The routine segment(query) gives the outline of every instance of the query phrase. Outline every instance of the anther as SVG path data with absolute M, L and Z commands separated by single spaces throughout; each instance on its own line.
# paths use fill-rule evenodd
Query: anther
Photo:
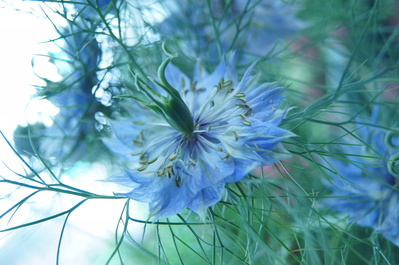
M 143 141 L 144 139 L 143 133 L 141 131 L 138 136 L 139 136 L 139 139 Z
M 225 81 L 224 82 L 224 77 L 222 77 L 219 83 L 219 84 L 223 84 Z
M 236 142 L 239 138 L 239 136 L 237 132 L 233 132 L 235 137 Z
M 246 119 L 242 121 L 243 124 L 249 126 L 253 125 L 252 124 L 249 120 Z
M 181 187 L 181 178 L 178 174 L 175 179 L 175 182 L 177 187 Z
M 168 178 L 169 178 L 174 175 L 174 172 L 173 167 L 169 167 L 171 168 L 168 168 Z
M 143 144 L 143 142 L 137 140 L 133 140 L 133 143 L 137 146 L 142 146 Z
M 141 166 L 140 168 L 136 169 L 141 172 L 142 171 L 144 171 L 147 167 L 147 165 L 143 165 L 145 166 Z
M 217 87 L 218 90 L 222 90 L 222 89 L 227 87 L 231 85 L 232 83 L 232 81 L 230 80 L 225 81 L 223 77 L 222 78 L 220 81 L 215 87 Z
M 165 170 L 163 169 L 158 171 L 157 172 L 157 176 L 160 177 L 164 175 L 165 175 Z
M 146 164 L 148 161 L 148 154 L 144 152 L 144 154 L 143 152 L 140 156 L 140 160 L 142 164 Z
M 221 159 L 224 161 L 225 161 L 231 156 L 230 153 L 226 152 L 226 156 Z
M 193 82 L 192 82 L 190 86 L 191 90 L 195 90 L 196 89 L 197 81 Z
M 191 158 L 189 158 L 189 160 L 193 166 L 196 166 L 196 161 Z
M 223 87 L 227 87 L 231 85 L 233 82 L 230 80 L 226 80 L 228 81 L 223 82 Z
M 155 162 L 158 158 L 157 156 L 156 158 L 154 158 L 148 161 L 147 164 L 151 164 Z
M 246 116 L 252 113 L 252 108 L 249 108 L 247 112 L 245 114 Z

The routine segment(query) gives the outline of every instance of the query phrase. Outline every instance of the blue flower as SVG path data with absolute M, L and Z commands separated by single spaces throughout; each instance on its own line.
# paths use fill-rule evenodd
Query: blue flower
M 98 111 L 100 107 L 99 103 L 95 100 L 92 92 L 98 82 L 96 69 L 102 54 L 98 42 L 96 41 L 95 34 L 85 29 L 90 29 L 93 25 L 89 22 L 77 18 L 74 23 L 69 25 L 61 30 L 64 43 L 62 46 L 62 51 L 54 55 L 55 63 L 62 78 L 61 82 L 47 82 L 47 86 L 38 92 L 43 95 L 54 105 L 59 108 L 59 113 L 54 117 L 52 126 L 48 127 L 38 124 L 30 126 L 30 136 L 39 155 L 46 159 L 55 158 L 56 162 L 68 160 L 75 161 L 81 158 L 86 152 L 87 143 L 85 139 L 92 136 L 95 131 L 94 122 L 94 113 Z M 34 153 L 33 149 L 29 147 L 30 143 L 28 135 L 18 135 L 25 130 L 19 127 L 14 137 L 17 141 L 17 148 L 25 154 L 30 155 Z
M 399 201 L 399 137 L 398 132 L 385 130 L 372 126 L 366 126 L 359 129 L 360 140 L 368 146 L 355 145 L 350 148 L 341 148 L 346 152 L 352 156 L 347 155 L 344 160 L 333 159 L 329 161 L 338 175 L 332 175 L 332 182 L 327 185 L 332 191 L 332 198 L 325 202 L 338 212 L 344 213 L 350 217 L 351 221 L 365 227 L 371 227 L 395 244 L 399 246 L 399 213 L 398 209 Z M 377 124 L 376 116 L 377 111 L 374 112 L 373 124 Z M 349 164 L 347 160 L 353 161 Z
M 104 15 L 113 11 L 112 8 L 112 0 L 75 0 L 74 2 L 74 6 L 78 12 L 79 16 L 82 16 L 87 19 L 100 19 L 98 12 L 100 12 Z
M 169 38 L 180 45 L 180 49 L 186 56 L 195 57 L 201 56 L 202 59 L 206 55 L 215 57 L 217 53 L 215 44 L 217 43 L 209 38 L 213 37 L 209 35 L 210 20 L 210 15 L 208 12 L 207 3 L 204 1 L 185 1 L 177 0 L 177 1 L 168 1 L 168 9 L 170 13 L 163 21 L 153 28 L 163 37 Z
M 189 56 L 195 55 L 208 56 L 211 58 L 218 58 L 218 52 L 227 52 L 235 49 L 238 53 L 239 57 L 243 56 L 244 63 L 248 63 L 248 59 L 258 58 L 263 56 L 274 55 L 281 51 L 288 45 L 287 42 L 293 41 L 299 34 L 306 24 L 297 17 L 297 7 L 292 4 L 285 3 L 279 0 L 267 1 L 254 1 L 246 0 L 224 1 L 222 0 L 212 1 L 212 4 L 199 1 L 192 1 L 179 0 L 171 1 L 170 7 L 171 15 L 164 20 L 157 28 L 161 34 L 167 37 L 180 40 L 182 48 Z M 188 22 L 187 17 L 191 17 Z
M 132 116 L 126 119 L 108 120 L 114 134 L 112 138 L 104 138 L 104 142 L 112 152 L 126 159 L 134 169 L 126 170 L 124 177 L 114 177 L 114 181 L 133 188 L 126 196 L 138 201 L 149 203 L 150 213 L 157 219 L 172 216 L 187 208 L 197 213 L 204 218 L 208 207 L 213 205 L 221 200 L 226 183 L 237 182 L 246 176 L 253 169 L 273 163 L 289 155 L 280 142 L 294 134 L 279 127 L 286 111 L 277 109 L 283 99 L 282 92 L 283 88 L 274 83 L 266 83 L 258 85 L 259 76 L 252 76 L 253 64 L 246 72 L 239 83 L 233 67 L 232 57 L 221 62 L 212 74 L 208 74 L 197 64 L 192 80 L 167 60 L 160 68 L 160 81 L 154 81 L 168 93 L 168 98 L 153 90 L 149 97 L 158 97 L 151 100 L 155 104 L 128 102 Z M 141 91 L 153 89 L 138 80 L 137 85 Z M 141 102 L 145 101 L 135 98 Z
M 299 31 L 305 27 L 305 23 L 297 18 L 297 7 L 291 3 L 291 4 L 278 0 L 266 1 L 252 1 L 244 0 L 232 1 L 227 4 L 220 0 L 216 2 L 214 9 L 218 17 L 225 17 L 221 24 L 220 35 L 220 40 L 225 48 L 235 48 L 229 46 L 237 40 L 237 48 L 241 49 L 245 56 L 255 56 L 255 58 L 280 52 L 287 44 L 283 45 L 284 41 L 293 41 L 298 35 Z

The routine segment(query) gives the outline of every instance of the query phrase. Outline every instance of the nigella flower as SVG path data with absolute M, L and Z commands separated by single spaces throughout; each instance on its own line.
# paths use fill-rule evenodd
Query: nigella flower
M 249 59 L 257 58 L 269 55 L 274 55 L 281 51 L 292 41 L 298 36 L 300 31 L 305 27 L 305 23 L 297 18 L 297 7 L 291 3 L 291 4 L 278 0 L 259 1 L 243 0 L 235 0 L 231 1 L 219 0 L 206 3 L 199 1 L 176 0 L 174 1 L 168 1 L 171 13 L 157 28 L 161 35 L 179 40 L 184 50 L 197 55 L 206 55 L 211 58 L 218 58 L 218 50 L 226 52 L 232 50 L 236 50 L 241 58 L 247 63 Z M 187 17 L 191 18 L 187 22 Z
M 48 85 L 38 92 L 55 106 L 59 108 L 59 113 L 54 117 L 52 126 L 47 127 L 40 123 L 30 126 L 30 135 L 25 135 L 28 129 L 19 127 L 14 134 L 14 139 L 16 139 L 17 149 L 25 154 L 30 155 L 34 153 L 33 149 L 30 142 L 33 142 L 35 149 L 41 157 L 48 159 L 56 159 L 56 161 L 64 161 L 68 159 L 76 160 L 86 153 L 86 138 L 91 137 L 95 131 L 94 124 L 94 114 L 99 108 L 99 104 L 94 98 L 92 91 L 96 86 L 98 81 L 96 69 L 101 57 L 101 50 L 96 40 L 95 34 L 88 31 L 93 25 L 89 21 L 85 21 L 77 18 L 74 23 L 69 25 L 61 30 L 64 43 L 61 47 L 62 51 L 54 55 L 54 63 L 63 79 L 59 82 L 53 82 L 46 80 Z
M 99 19 L 100 17 L 98 13 L 99 12 L 101 12 L 104 16 L 112 10 L 112 0 L 76 0 L 73 5 L 78 13 L 79 16 L 83 16 L 86 19 Z
M 153 81 L 166 92 L 167 96 L 163 95 L 137 77 L 136 85 L 146 96 L 148 100 L 133 96 L 139 103 L 129 101 L 132 116 L 126 119 L 108 120 L 115 136 L 104 139 L 104 143 L 116 154 L 125 158 L 134 168 L 126 171 L 124 177 L 112 178 L 116 182 L 133 188 L 126 196 L 138 201 L 149 203 L 150 212 L 156 219 L 171 216 L 180 212 L 187 207 L 204 218 L 207 208 L 221 200 L 226 183 L 236 182 L 242 179 L 253 169 L 273 163 L 289 155 L 280 142 L 293 134 L 279 126 L 287 111 L 277 109 L 283 99 L 282 92 L 283 88 L 271 83 L 258 84 L 259 76 L 251 76 L 254 65 L 248 69 L 239 83 L 233 67 L 232 58 L 225 59 L 212 74 L 207 74 L 197 65 L 194 75 L 191 79 L 175 66 L 167 63 L 173 58 L 169 57 L 159 68 L 159 81 Z
M 236 47 L 242 50 L 245 55 L 259 57 L 274 54 L 281 51 L 287 44 L 283 41 L 291 41 L 298 36 L 300 30 L 305 27 L 305 23 L 297 18 L 297 7 L 292 3 L 288 3 L 279 0 L 259 1 L 244 0 L 226 1 L 220 0 L 215 2 L 214 12 L 217 17 L 223 18 L 220 31 L 220 39 L 223 45 L 227 48 L 235 41 L 237 41 Z
M 399 213 L 398 209 L 399 201 L 399 191 L 398 187 L 399 171 L 399 132 L 395 130 L 390 131 L 371 126 L 370 125 L 359 129 L 359 135 L 363 143 L 363 147 L 355 146 L 343 150 L 352 156 L 345 157 L 345 161 L 336 159 L 328 161 L 339 175 L 332 175 L 332 182 L 327 185 L 332 191 L 332 198 L 325 202 L 337 211 L 349 216 L 352 222 L 355 222 L 361 226 L 374 228 L 376 232 L 381 234 L 395 244 L 399 246 Z M 376 117 L 376 109 L 374 112 L 373 124 L 378 124 Z
M 167 38 L 180 45 L 180 49 L 186 56 L 195 57 L 201 55 L 203 56 L 207 53 L 217 58 L 217 52 L 215 44 L 216 42 L 210 40 L 209 28 L 211 19 L 208 10 L 207 3 L 203 1 L 172 0 L 166 2 L 167 6 L 166 10 L 169 11 L 169 15 L 160 23 L 154 27 L 155 31 L 160 34 L 163 38 Z

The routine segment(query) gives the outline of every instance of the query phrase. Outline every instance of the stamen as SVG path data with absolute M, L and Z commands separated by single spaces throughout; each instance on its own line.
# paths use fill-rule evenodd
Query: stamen
M 144 137 L 142 132 L 140 132 L 139 135 L 138 135 L 140 140 L 144 141 Z
M 228 80 L 224 82 L 223 85 L 225 87 L 226 87 L 230 86 L 233 82 L 230 80 Z
M 160 177 L 164 175 L 165 175 L 165 170 L 163 169 L 158 171 L 157 172 L 157 176 Z
M 189 160 L 193 166 L 197 166 L 196 165 L 197 162 L 191 158 L 189 158 Z
M 251 107 L 247 104 L 237 104 L 235 105 L 241 107 L 245 108 L 249 108 Z
M 222 77 L 219 83 L 215 86 L 218 90 L 222 90 L 224 88 L 229 87 L 232 83 L 232 81 L 230 80 L 225 81 L 223 77 Z
M 192 82 L 190 86 L 191 90 L 196 90 L 197 81 L 193 82 Z
M 249 126 L 253 125 L 252 124 L 249 120 L 246 119 L 242 121 L 243 124 Z
M 144 143 L 138 140 L 133 140 L 133 143 L 137 146 L 141 147 L 143 144 Z
M 252 108 L 249 108 L 247 112 L 245 114 L 246 116 L 250 114 L 252 114 Z
M 223 161 L 227 161 L 227 159 L 231 156 L 230 153 L 227 152 L 225 153 L 226 155 L 227 156 L 222 158 Z
M 173 167 L 169 167 L 168 170 L 167 174 L 168 178 L 169 178 L 174 175 L 174 172 Z
M 177 187 L 181 187 L 181 181 L 182 183 L 181 178 L 178 174 L 175 179 L 175 182 Z
M 145 152 L 141 154 L 140 157 L 140 163 L 142 164 L 146 164 L 148 161 L 148 153 L 145 153 Z
M 238 93 L 234 96 L 241 98 L 241 97 L 245 97 L 247 95 L 243 92 L 240 92 Z
M 147 162 L 147 164 L 151 164 L 155 162 L 158 158 L 157 156 L 156 158 L 152 159 Z
M 147 165 L 144 165 L 139 168 L 137 170 L 141 172 L 142 171 L 144 171 L 147 167 Z
M 177 154 L 172 154 L 169 158 L 170 161 L 174 160 L 177 156 Z
M 233 132 L 235 137 L 236 142 L 239 138 L 239 136 L 237 132 Z

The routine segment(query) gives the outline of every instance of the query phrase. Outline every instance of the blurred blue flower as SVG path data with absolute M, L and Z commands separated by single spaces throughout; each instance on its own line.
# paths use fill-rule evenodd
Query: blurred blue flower
M 79 13 L 79 16 L 82 16 L 87 19 L 100 19 L 100 17 L 98 13 L 101 12 L 104 16 L 112 11 L 112 0 L 75 0 L 73 5 Z M 116 2 L 116 0 L 113 1 Z
M 171 216 L 180 212 L 187 207 L 204 218 L 208 207 L 213 205 L 221 200 L 226 183 L 237 182 L 246 176 L 253 169 L 270 164 L 287 157 L 288 153 L 280 142 L 294 134 L 278 127 L 287 111 L 277 109 L 283 100 L 282 92 L 283 88 L 274 83 L 265 83 L 258 85 L 259 76 L 252 76 L 253 64 L 246 72 L 239 83 L 234 68 L 233 59 L 229 57 L 219 64 L 215 71 L 211 74 L 206 73 L 198 63 L 192 80 L 171 63 L 167 66 L 168 60 L 160 68 L 160 81 L 154 81 L 168 93 L 168 98 L 154 91 L 148 97 L 157 97 L 163 100 L 151 100 L 156 104 L 129 102 L 130 111 L 132 116 L 126 119 L 108 120 L 114 134 L 112 138 L 104 138 L 104 142 L 112 152 L 125 158 L 134 169 L 125 170 L 125 177 L 114 177 L 112 180 L 133 188 L 126 196 L 138 201 L 149 203 L 150 213 L 157 219 Z M 140 91 L 153 89 L 138 81 Z
M 227 51 L 236 50 L 239 56 L 247 63 L 248 59 L 252 59 L 277 54 L 299 35 L 300 30 L 307 24 L 297 18 L 297 12 L 298 6 L 278 0 L 265 1 L 235 0 L 231 1 L 219 0 L 209 2 L 178 0 L 169 2 L 170 15 L 158 27 L 161 35 L 175 39 L 179 39 L 184 50 L 189 56 L 193 53 L 198 56 L 206 55 L 211 58 L 218 58 L 218 49 L 220 54 Z
M 202 58 L 206 55 L 210 55 L 214 57 L 217 53 L 216 46 L 215 47 L 216 42 L 211 40 L 209 34 L 209 29 L 211 20 L 210 14 L 209 14 L 206 1 L 175 0 L 167 1 L 167 11 L 169 11 L 169 15 L 160 23 L 153 28 L 161 35 L 161 38 L 168 38 L 180 45 L 180 49 L 184 55 L 195 58 L 199 56 Z
M 246 56 L 253 56 L 256 58 L 263 56 L 274 54 L 282 50 L 287 44 L 283 41 L 293 41 L 298 35 L 300 30 L 305 27 L 305 23 L 297 18 L 297 10 L 298 6 L 291 3 L 284 2 L 279 0 L 263 1 L 240 0 L 230 1 L 218 0 L 214 9 L 217 17 L 223 18 L 220 31 L 220 39 L 225 49 L 232 49 L 236 48 L 232 46 L 236 40 L 236 47 L 241 49 Z
M 64 43 L 61 47 L 61 52 L 53 55 L 55 64 L 62 78 L 61 82 L 54 82 L 46 80 L 47 84 L 38 94 L 42 95 L 55 106 L 59 108 L 59 113 L 53 118 L 53 126 L 47 127 L 41 124 L 37 124 L 30 126 L 30 136 L 20 134 L 24 132 L 27 133 L 27 129 L 19 129 L 15 132 L 14 139 L 16 139 L 17 149 L 25 154 L 32 155 L 34 152 L 30 145 L 29 137 L 32 139 L 38 154 L 47 159 L 52 158 L 55 162 L 64 161 L 68 159 L 75 161 L 85 154 L 87 145 L 86 138 L 91 137 L 95 131 L 94 122 L 94 113 L 99 110 L 100 104 L 96 101 L 92 92 L 97 85 L 98 81 L 97 74 L 97 66 L 101 58 L 101 50 L 97 41 L 96 42 L 95 34 L 87 30 L 93 26 L 90 22 L 78 19 L 60 31 Z
M 350 216 L 351 221 L 355 222 L 361 226 L 370 227 L 394 243 L 399 246 L 399 213 L 398 209 L 399 201 L 399 191 L 398 187 L 399 171 L 399 131 L 389 131 L 376 127 L 368 125 L 359 129 L 359 136 L 363 144 L 355 145 L 341 149 L 348 154 L 343 160 L 335 159 L 331 159 L 329 162 L 333 168 L 332 171 L 339 173 L 332 175 L 332 182 L 327 184 L 332 191 L 331 198 L 325 202 L 335 210 Z M 378 124 L 376 116 L 378 111 L 375 109 L 372 124 Z

